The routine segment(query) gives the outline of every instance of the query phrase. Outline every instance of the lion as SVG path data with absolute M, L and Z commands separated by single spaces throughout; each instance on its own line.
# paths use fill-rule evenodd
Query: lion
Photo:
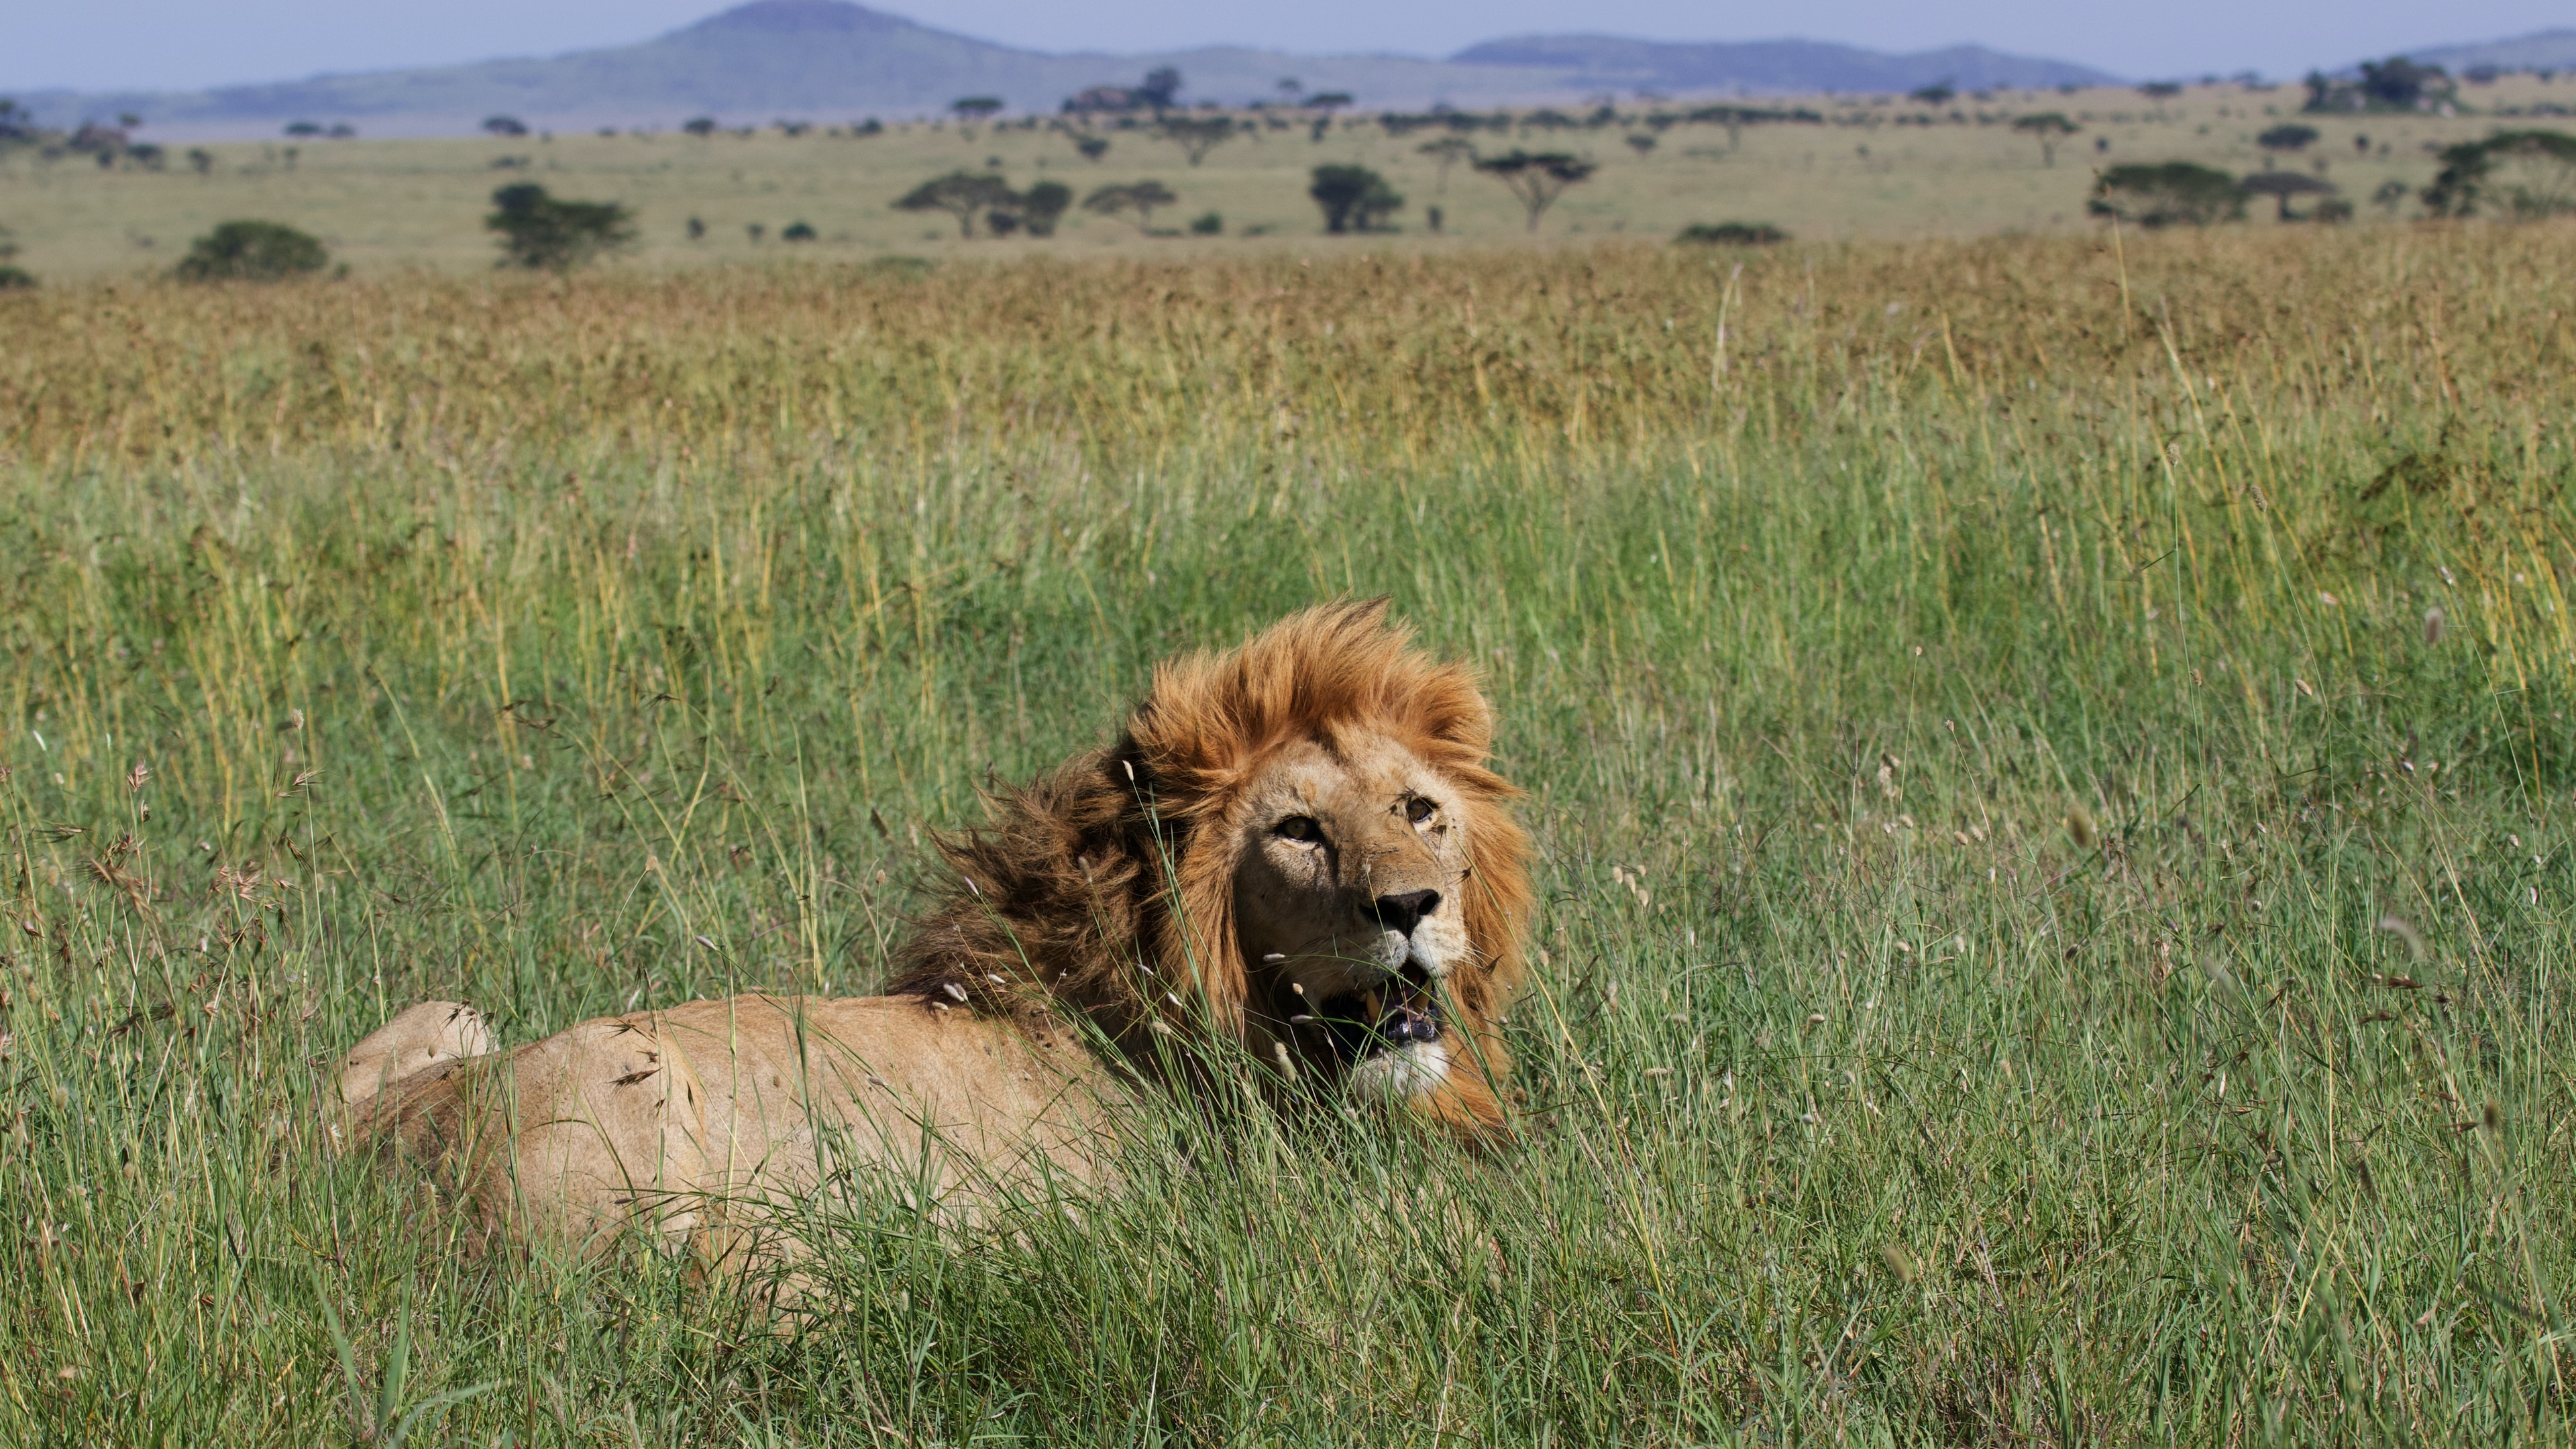
M 942 840 L 937 899 L 897 950 L 886 995 L 855 1000 L 748 995 L 602 1018 L 505 1051 L 470 1006 L 435 1001 L 408 1008 L 350 1052 L 339 1070 L 335 1140 L 437 1163 L 480 1221 L 477 1243 L 502 1235 L 591 1255 L 630 1229 L 711 1262 L 726 1259 L 772 1205 L 873 1170 L 938 1203 L 972 1204 L 1023 1185 L 1083 1190 L 1111 1180 L 1119 1129 L 1150 1091 L 1239 1104 L 1252 1081 L 1265 1109 L 1296 1116 L 1358 1095 L 1476 1142 L 1504 1128 L 1499 1013 L 1521 983 L 1532 896 L 1515 789 L 1490 767 L 1492 712 L 1469 668 L 1427 657 L 1378 601 L 1320 606 L 1289 616 L 1235 649 L 1166 661 L 1115 742 L 988 800 L 989 824 Z

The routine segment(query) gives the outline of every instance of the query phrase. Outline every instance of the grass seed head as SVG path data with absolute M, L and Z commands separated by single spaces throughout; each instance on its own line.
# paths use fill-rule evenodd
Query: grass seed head
M 2439 645 L 2443 640 L 2446 624 L 2445 612 L 2437 605 L 2426 609 L 2423 622 L 2424 638 L 2427 645 Z
M 2376 923 L 2378 929 L 2397 936 L 2406 944 L 2413 959 L 2420 964 L 2428 955 L 2426 942 L 2415 926 L 2405 918 L 2392 912 L 2381 916 Z
M 2096 827 L 2090 815 L 2080 806 L 2075 806 L 2068 812 L 2064 823 L 2069 837 L 2079 849 L 2089 851 L 2094 848 L 2097 840 Z

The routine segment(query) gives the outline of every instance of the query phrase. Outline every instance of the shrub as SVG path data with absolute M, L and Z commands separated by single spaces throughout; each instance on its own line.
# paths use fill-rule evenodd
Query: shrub
M 1196 218 L 1190 223 L 1189 230 L 1192 234 L 1206 236 L 1223 234 L 1224 222 L 1221 213 L 1212 210 Z
M 1389 230 L 1385 220 L 1406 203 L 1377 172 L 1361 166 L 1336 164 L 1313 167 L 1309 195 L 1322 209 L 1326 232 L 1335 234 Z
M 213 231 L 192 241 L 189 253 L 176 265 L 176 276 L 189 281 L 243 280 L 272 281 L 321 271 L 329 262 L 327 250 L 318 239 L 285 224 L 258 220 L 233 220 L 218 225 Z
M 491 198 L 495 209 L 486 219 L 486 228 L 499 234 L 503 264 L 535 269 L 568 270 L 604 253 L 630 245 L 636 233 L 630 211 L 616 203 L 563 200 L 551 197 L 540 184 L 522 183 L 498 189 Z
M 13 265 L 0 265 L 0 292 L 31 289 L 38 285 L 35 276 L 24 269 Z
M 1691 225 L 1676 236 L 1675 241 L 1680 244 L 1750 246 L 1769 245 L 1789 240 L 1789 233 L 1771 224 L 1729 221 L 1724 223 Z
M 2576 136 L 2547 129 L 2498 132 L 2484 140 L 2453 145 L 2439 152 L 2444 167 L 2423 193 L 2424 206 L 2433 214 L 2466 217 L 2492 207 L 2519 219 L 2534 219 L 2576 212 Z
M 2130 163 L 2111 167 L 2100 175 L 2087 206 L 2088 212 L 2149 228 L 2177 225 L 2204 225 L 2243 217 L 2246 195 L 2229 172 L 2182 161 L 2159 163 Z
M 806 221 L 800 219 L 791 223 L 780 232 L 781 240 L 789 243 L 810 242 L 818 239 L 819 233 Z

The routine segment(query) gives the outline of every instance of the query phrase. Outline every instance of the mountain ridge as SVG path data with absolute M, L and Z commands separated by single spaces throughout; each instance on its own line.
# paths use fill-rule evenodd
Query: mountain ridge
M 56 125 L 131 111 L 145 115 L 158 135 L 271 134 L 282 121 L 355 122 L 371 135 L 430 134 L 468 129 L 488 114 L 509 113 L 537 126 L 673 125 L 697 113 L 750 123 L 795 115 L 930 114 L 962 94 L 999 95 L 1013 111 L 1053 111 L 1063 98 L 1093 84 L 1131 82 L 1158 65 L 1182 69 L 1189 98 L 1237 102 L 1278 96 L 1278 79 L 1294 73 L 1313 91 L 1345 90 L 1373 108 L 1549 100 L 1608 90 L 1789 92 L 1905 90 L 1943 80 L 1964 87 L 2106 82 L 2113 76 L 2064 62 L 2015 56 L 1973 45 L 1903 56 L 1822 42 L 1670 43 L 1601 36 L 1520 37 L 1483 43 L 1444 59 L 1387 54 L 1297 55 L 1242 45 L 1137 54 L 1039 52 L 957 34 L 842 0 L 751 0 L 637 44 L 418 69 L 335 74 L 185 92 L 43 92 L 19 98 Z

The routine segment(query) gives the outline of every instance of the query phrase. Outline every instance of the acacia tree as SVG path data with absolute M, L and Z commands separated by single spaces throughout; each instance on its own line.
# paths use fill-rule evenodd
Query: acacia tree
M 1133 221 L 1140 231 L 1150 234 L 1150 216 L 1154 210 L 1177 203 L 1178 197 L 1157 181 L 1146 180 L 1130 184 L 1105 186 L 1095 190 L 1081 202 L 1084 209 L 1101 215 L 1114 217 L 1126 213 L 1133 213 Z
M 1382 229 L 1386 219 L 1405 204 L 1405 198 L 1391 188 L 1382 176 L 1368 168 L 1352 165 L 1324 165 L 1312 170 L 1309 194 L 1323 211 L 1326 232 L 1339 235 L 1351 231 L 1368 232 Z
M 552 198 L 541 184 L 521 183 L 499 189 L 491 195 L 495 210 L 486 217 L 486 228 L 498 234 L 503 254 L 501 265 L 564 271 L 631 244 L 636 233 L 632 212 L 618 203 L 577 201 Z
M 2087 205 L 2088 212 L 2150 228 L 2178 225 L 2203 225 L 2242 218 L 2246 196 L 2230 173 L 2184 161 L 2159 163 L 2133 163 L 2112 167 L 2100 174 Z
M 2272 170 L 2246 177 L 2239 185 L 2247 195 L 2270 195 L 2276 200 L 2276 219 L 2284 223 L 2300 220 L 2292 211 L 2290 203 L 2294 197 L 2306 195 L 2331 195 L 2338 189 L 2330 183 L 2298 172 Z
M 1459 161 L 1472 159 L 1476 155 L 1474 145 L 1458 135 L 1451 135 L 1424 144 L 1417 148 L 1418 153 L 1432 157 L 1436 165 L 1436 193 L 1445 195 L 1446 179 L 1452 167 Z
M 894 203 L 897 209 L 913 212 L 943 211 L 955 216 L 963 238 L 973 238 L 976 218 L 1008 205 L 1016 197 L 1000 175 L 970 173 L 960 170 L 922 183 Z
M 2537 219 L 2576 213 L 2576 136 L 2545 129 L 2499 132 L 2483 140 L 2452 145 L 2439 152 L 2443 168 L 2421 196 L 2432 215 L 2466 217 L 2490 207 L 2520 219 Z
M 2012 130 L 2034 136 L 2042 150 L 2044 167 L 2053 167 L 2055 150 L 2060 142 L 2081 128 L 2059 111 L 2023 115 L 2012 123 Z
M 1231 118 L 1221 115 L 1194 117 L 1183 115 L 1165 115 L 1156 124 L 1156 134 L 1180 147 L 1192 167 L 1199 165 L 1207 153 L 1234 136 L 1236 128 Z
M 1475 158 L 1473 164 L 1478 171 L 1493 176 L 1510 190 L 1524 207 L 1528 231 L 1535 232 L 1545 211 L 1554 204 L 1566 188 L 1588 179 L 1597 168 L 1594 163 L 1565 153 L 1531 153 L 1517 147 L 1505 155 Z
M 1034 184 L 1016 197 L 1008 212 L 1032 237 L 1052 237 L 1061 218 L 1071 205 L 1074 197 L 1071 188 L 1060 182 L 1045 180 Z
M 2255 138 L 2259 148 L 2276 156 L 2301 151 L 2318 140 L 2320 134 L 2315 127 L 2294 123 L 2286 123 L 2266 129 Z

